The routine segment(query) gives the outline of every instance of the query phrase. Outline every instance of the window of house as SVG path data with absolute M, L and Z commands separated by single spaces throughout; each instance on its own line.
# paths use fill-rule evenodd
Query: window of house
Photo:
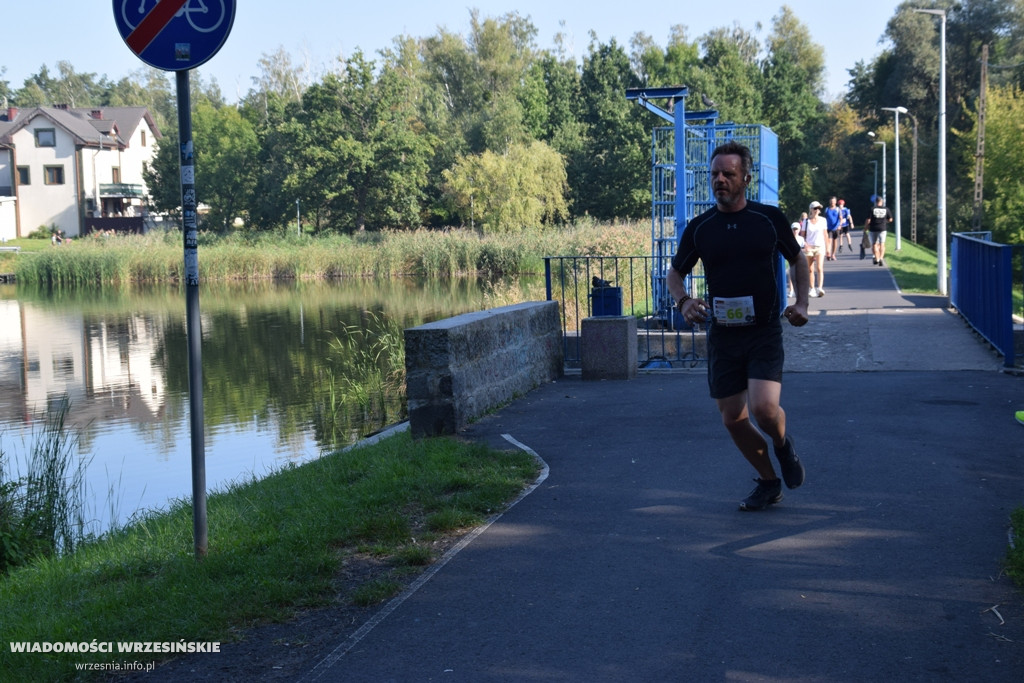
M 121 173 L 119 167 L 112 167 L 111 175 L 113 184 L 121 184 Z
M 65 183 L 63 166 L 44 166 L 44 185 L 62 185 Z
M 19 185 L 30 185 L 30 171 L 28 166 L 17 166 L 18 182 Z
M 36 144 L 37 147 L 52 147 L 56 146 L 55 129 L 51 128 L 34 129 Z
M 140 131 L 141 137 L 141 146 L 144 147 L 146 146 L 146 133 L 143 129 L 143 131 Z

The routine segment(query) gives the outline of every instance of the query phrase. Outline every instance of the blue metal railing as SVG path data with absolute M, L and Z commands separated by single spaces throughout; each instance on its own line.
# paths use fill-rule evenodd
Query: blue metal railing
M 1004 367 L 1013 367 L 1016 361 L 1013 322 L 1013 290 L 1015 282 L 1024 289 L 1024 277 L 1014 275 L 1014 251 L 1024 252 L 1024 245 L 1007 245 L 993 242 L 991 232 L 953 233 L 951 255 L 950 303 L 974 329 L 1004 356 Z

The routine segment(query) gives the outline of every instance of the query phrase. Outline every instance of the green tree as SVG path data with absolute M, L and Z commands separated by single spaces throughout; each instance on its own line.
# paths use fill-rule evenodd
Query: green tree
M 77 73 L 70 62 L 63 60 L 56 63 L 57 74 L 52 76 L 46 65 L 41 66 L 39 72 L 28 77 L 24 82 L 23 87 L 14 94 L 15 103 L 20 107 L 66 105 L 70 107 L 89 107 L 102 105 L 104 96 L 110 85 L 105 77 L 99 78 L 94 73 Z
M 201 101 L 192 110 L 192 133 L 195 152 L 196 188 L 198 202 L 209 208 L 200 228 L 222 231 L 230 228 L 235 217 L 247 218 L 249 205 L 253 197 L 254 175 L 257 171 L 258 140 L 251 124 L 243 118 L 237 108 L 225 107 L 217 108 L 207 101 Z M 158 142 L 154 161 L 144 169 L 144 177 L 151 194 L 150 203 L 154 211 L 178 216 L 181 200 L 179 141 L 178 128 L 174 126 Z
M 103 106 L 145 106 L 154 118 L 159 129 L 164 132 L 177 125 L 176 93 L 168 72 L 151 67 L 145 67 L 134 72 L 111 85 L 104 95 Z
M 779 165 L 781 172 L 780 204 L 792 212 L 804 204 L 808 189 L 801 180 L 806 174 L 798 170 L 821 164 L 818 144 L 825 120 L 825 108 L 820 98 L 824 88 L 825 65 L 823 48 L 812 40 L 808 29 L 787 6 L 783 6 L 779 14 L 774 17 L 772 31 L 767 40 L 768 53 L 763 64 L 763 93 L 764 121 L 779 137 Z M 836 170 L 843 174 L 846 165 L 837 165 Z M 839 177 L 831 176 L 831 182 L 838 185 Z
M 162 138 L 157 141 L 155 154 L 152 161 L 144 167 L 143 176 L 150 194 L 149 199 L 150 208 L 155 212 L 175 217 L 180 216 L 181 193 L 180 173 L 179 138 L 177 126 L 165 131 Z
M 569 155 L 580 151 L 584 128 L 580 122 L 581 108 L 581 80 L 579 71 L 572 60 L 562 58 L 548 51 L 539 57 L 534 68 L 539 74 L 544 90 L 546 118 L 541 127 L 541 131 L 537 138 L 547 142 L 562 154 Z
M 1011 244 L 1024 244 L 1024 223 L 1019 219 L 1024 213 L 1024 161 L 1019 152 L 1020 141 L 1024 136 L 1024 92 L 1017 86 L 997 87 L 989 88 L 986 112 L 985 149 L 983 187 L 984 203 L 984 228 L 992 230 L 995 241 Z M 964 154 L 961 163 L 975 169 L 973 154 Z M 972 141 L 977 137 L 977 117 L 975 113 L 974 117 L 974 130 L 965 136 Z M 970 175 L 973 182 L 975 173 Z
M 282 184 L 287 193 L 301 199 L 318 214 L 317 222 L 337 230 L 358 230 L 416 226 L 419 222 L 433 141 L 424 131 L 402 87 L 403 79 L 390 70 L 384 70 L 379 81 L 374 81 L 374 65 L 358 52 L 345 62 L 343 74 L 328 74 L 322 83 L 311 86 L 303 96 L 303 106 L 294 119 L 283 126 L 290 150 L 289 171 Z
M 627 53 L 613 40 L 607 44 L 598 44 L 594 36 L 589 53 L 584 59 L 581 81 L 581 121 L 585 129 L 580 149 L 571 155 L 567 168 L 571 192 L 571 202 L 578 214 L 588 213 L 598 218 L 635 217 L 650 215 L 650 154 L 649 131 L 653 116 L 644 114 L 624 98 L 626 89 L 639 86 L 639 78 L 633 73 Z
M 246 218 L 251 200 L 257 161 L 258 141 L 252 125 L 244 119 L 235 107 L 216 108 L 208 102 L 200 102 L 193 110 L 193 133 L 195 152 L 197 200 L 210 208 L 206 220 L 206 227 L 222 231 L 228 230 L 236 217 Z
M 501 152 L 513 143 L 524 143 L 530 138 L 526 121 L 527 115 L 525 105 L 537 105 L 541 102 L 532 96 L 526 86 L 532 83 L 529 79 L 530 67 L 536 50 L 534 42 L 537 30 L 528 20 L 513 12 L 496 19 L 480 19 L 478 10 L 471 10 L 470 49 L 475 58 L 482 83 L 481 93 L 484 104 L 481 113 L 480 126 L 483 148 Z M 530 119 L 536 121 L 542 112 L 530 111 Z
M 663 51 L 648 34 L 636 33 L 631 40 L 631 61 L 633 69 L 643 84 L 649 86 L 663 86 L 686 85 L 690 90 L 692 95 L 699 95 L 707 84 L 702 72 L 703 68 L 698 43 L 687 38 L 686 27 L 682 25 L 674 25 L 671 30 L 667 46 Z M 689 109 L 704 109 L 703 103 L 698 99 L 695 104 L 689 104 Z
M 252 78 L 253 86 L 244 99 L 243 107 L 252 111 L 254 122 L 281 121 L 283 110 L 291 103 L 300 103 L 303 95 L 309 84 L 309 72 L 306 65 L 293 65 L 291 56 L 283 47 L 279 47 L 275 53 L 263 53 L 258 61 L 260 75 Z
M 735 24 L 731 29 L 721 28 L 710 31 L 701 38 L 704 68 L 703 73 L 706 85 L 699 90 L 715 102 L 723 120 L 752 123 L 763 122 L 763 81 L 759 59 L 760 55 L 760 44 L 755 35 Z
M 560 155 L 543 142 L 535 141 L 528 145 L 512 144 L 504 155 L 489 151 L 460 158 L 453 168 L 444 172 L 445 191 L 464 221 L 479 227 L 485 233 L 515 232 L 525 228 L 564 221 L 569 215 L 564 193 L 567 188 L 565 167 Z

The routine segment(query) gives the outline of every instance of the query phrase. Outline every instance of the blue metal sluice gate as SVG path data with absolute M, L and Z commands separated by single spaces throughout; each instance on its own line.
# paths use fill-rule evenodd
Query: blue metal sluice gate
M 744 144 L 752 153 L 751 181 L 746 199 L 777 206 L 779 195 L 778 142 L 776 133 L 763 125 L 718 122 L 718 111 L 710 110 L 687 112 L 685 106 L 688 89 L 682 86 L 628 89 L 625 97 L 674 125 L 655 127 L 652 134 L 652 286 L 656 315 L 675 330 L 681 321 L 675 320 L 672 299 L 665 284 L 665 277 L 685 226 L 692 219 L 715 205 L 710 176 L 711 155 L 716 147 L 731 140 Z M 706 295 L 702 269 L 687 276 L 687 288 L 701 298 Z M 668 100 L 668 109 L 658 106 L 653 100 Z M 785 282 L 783 277 L 781 301 L 785 302 Z M 683 191 L 678 190 L 681 176 Z

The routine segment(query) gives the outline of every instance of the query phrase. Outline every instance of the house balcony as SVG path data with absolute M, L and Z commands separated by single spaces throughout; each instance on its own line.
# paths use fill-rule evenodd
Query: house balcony
M 110 184 L 99 184 L 99 190 L 101 198 L 144 198 L 144 186 L 140 184 L 116 183 Z

